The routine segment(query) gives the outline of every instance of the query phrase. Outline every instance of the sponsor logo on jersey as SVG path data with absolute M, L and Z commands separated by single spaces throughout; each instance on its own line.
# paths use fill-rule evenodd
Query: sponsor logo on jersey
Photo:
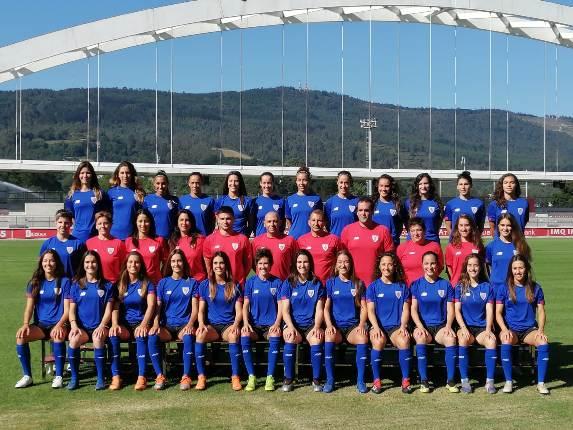
M 205 204 L 200 204 L 201 211 L 205 211 L 207 209 L 207 205 Z
M 375 210 L 374 213 L 375 214 L 379 214 L 379 210 Z
M 277 291 L 277 288 L 273 287 L 269 289 L 271 290 L 270 291 L 271 295 L 275 296 Z
M 280 251 L 284 251 L 285 247 L 285 244 L 284 243 L 280 243 L 279 242 L 278 247 Z
M 482 301 L 485 301 L 487 297 L 487 294 L 484 292 L 480 292 L 480 299 L 481 297 Z
M 354 238 L 353 236 L 353 240 L 358 240 L 361 238 L 359 236 L 355 236 Z
M 220 249 L 221 246 L 218 244 L 214 246 L 214 249 Z
M 521 215 L 523 214 L 524 210 L 523 208 L 518 208 L 518 214 Z
M 80 200 L 78 200 L 80 199 L 76 200 L 75 199 L 74 204 L 80 204 Z
M 336 211 L 340 210 L 339 209 L 339 207 L 334 207 L 333 210 L 333 212 Z
M 108 255 L 109 253 L 110 255 L 113 254 L 114 250 L 115 252 L 115 248 L 107 248 Z
M 148 248 L 150 253 L 154 253 L 156 249 L 156 246 L 149 246 Z
M 357 296 L 356 295 L 356 289 L 351 289 L 350 291 L 353 297 Z
M 280 204 L 273 204 L 272 206 L 275 211 L 278 211 L 280 206 L 278 205 Z
M 354 205 L 349 205 L 348 208 L 350 212 L 354 213 L 355 209 L 356 211 L 356 206 Z
M 377 295 L 378 298 L 383 298 L 384 297 L 384 293 L 380 293 L 378 294 Z
M 495 254 L 498 256 L 502 256 L 503 254 L 503 252 L 501 251 L 499 251 Z
M 431 214 L 432 214 L 434 213 L 436 208 L 432 206 L 433 207 L 429 207 L 428 209 Z
M 469 297 L 470 295 L 471 297 L 471 293 L 469 291 L 464 294 Z
M 396 209 L 393 208 L 389 210 L 390 215 L 393 217 L 395 216 L 397 212 Z
M 310 201 L 307 202 L 309 207 L 311 208 L 314 207 L 315 203 L 316 202 Z
M 322 244 L 322 248 L 325 252 L 326 251 L 328 250 L 329 246 L 328 244 Z
M 156 209 L 157 208 L 157 204 L 153 204 L 151 207 L 152 209 Z
M 232 247 L 234 251 L 235 250 L 236 252 L 237 248 L 238 250 L 239 244 L 235 242 L 236 243 L 232 243 Z
M 127 290 L 125 293 L 124 291 L 124 297 L 128 295 L 129 294 Z M 138 293 L 140 290 L 141 289 L 138 289 Z
M 65 250 L 69 253 L 67 254 L 71 254 L 74 250 L 74 248 L 69 246 L 65 248 L 67 249 Z
M 445 290 L 441 289 L 437 291 L 439 292 L 438 293 L 439 297 L 444 298 L 445 296 Z
M 259 290 L 257 289 L 255 290 L 253 290 L 253 294 L 258 294 L 259 292 Z
M 472 206 L 471 209 L 472 213 L 475 214 L 477 213 L 478 208 L 474 206 Z
M 422 298 L 423 297 L 425 297 L 429 294 L 428 293 L 424 291 L 424 292 L 421 293 Z
M 182 287 L 182 291 L 185 296 L 187 296 L 189 294 L 190 288 L 188 287 Z
M 313 290 L 308 290 L 307 293 L 310 298 L 312 298 L 314 295 L 315 291 Z
M 416 253 L 416 251 L 409 251 L 409 253 L 407 254 L 411 255 L 415 255 Z
M 463 253 L 461 251 L 457 251 L 455 254 L 457 257 L 457 255 L 461 255 Z
M 341 293 L 339 292 L 341 291 L 337 290 L 333 292 L 333 295 L 338 295 Z
M 124 198 L 124 197 L 120 195 L 119 197 L 118 195 L 118 200 L 123 200 Z
M 190 209 L 190 205 L 187 205 L 183 208 L 189 210 Z
M 455 208 L 454 212 L 460 212 L 460 208 Z
M 395 291 L 395 295 L 397 299 L 400 299 L 402 295 L 402 292 L 400 291 Z
M 313 247 L 309 245 L 305 248 L 308 250 L 311 250 L 312 248 Z
M 507 209 L 502 209 L 500 213 L 503 214 L 507 213 Z
M 379 239 L 379 235 L 372 235 L 371 238 L 372 236 L 372 241 L 375 242 L 377 242 Z
M 98 289 L 97 293 L 100 298 L 102 298 L 104 296 L 105 292 L 104 290 L 100 289 Z

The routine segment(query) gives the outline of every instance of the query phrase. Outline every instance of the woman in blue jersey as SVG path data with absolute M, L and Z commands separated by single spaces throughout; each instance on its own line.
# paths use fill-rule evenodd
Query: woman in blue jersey
M 363 282 L 355 276 L 354 265 L 351 254 L 345 250 L 341 250 L 337 254 L 333 275 L 326 283 L 326 300 L 324 310 L 324 317 L 326 326 L 324 347 L 325 357 L 326 382 L 323 387 L 323 392 L 329 393 L 334 390 L 335 382 L 334 374 L 336 345 L 344 341 L 356 346 L 357 389 L 360 394 L 368 391 L 364 379 L 368 356 L 368 344 L 367 313 L 365 298 L 365 287 Z
M 269 342 L 268 362 L 265 391 L 274 391 L 274 374 L 280 346 L 282 332 L 280 326 L 282 319 L 278 306 L 278 299 L 281 281 L 270 273 L 273 263 L 272 253 L 267 248 L 260 248 L 255 255 L 255 265 L 256 275 L 251 277 L 246 281 L 243 306 L 243 327 L 241 333 L 241 343 L 244 362 L 249 376 L 245 391 L 251 391 L 255 390 L 256 380 L 251 353 L 251 342 L 266 338 Z
M 179 199 L 171 194 L 169 188 L 169 180 L 167 174 L 160 169 L 155 175 L 153 179 L 153 186 L 155 193 L 146 196 L 143 203 L 143 208 L 148 210 L 154 218 L 156 231 L 157 235 L 168 240 L 173 230 L 176 220 L 175 218 L 179 208 Z
M 109 199 L 107 194 L 101 188 L 95 171 L 91 163 L 87 161 L 83 161 L 79 165 L 74 174 L 70 189 L 64 203 L 65 209 L 71 212 L 74 218 L 74 223 L 73 236 L 83 242 L 85 242 L 91 237 L 96 235 L 94 215 L 100 211 L 109 209 Z
M 112 358 L 112 382 L 109 387 L 110 391 L 120 389 L 122 384 L 119 371 L 120 357 L 120 342 L 135 340 L 138 369 L 138 378 L 134 388 L 138 391 L 147 389 L 147 381 L 145 377 L 146 359 L 148 353 L 147 342 L 147 334 L 154 317 L 156 298 L 155 287 L 148 277 L 142 255 L 135 250 L 128 254 L 121 270 L 117 284 L 118 295 L 112 314 L 112 323 L 109 334 L 113 353 Z
M 239 374 L 240 370 L 240 325 L 242 318 L 243 297 L 239 284 L 234 282 L 229 258 L 226 253 L 219 251 L 213 255 L 208 278 L 199 285 L 199 304 L 197 338 L 195 350 L 198 378 L 195 390 L 205 390 L 207 381 L 204 367 L 205 355 L 205 343 L 221 340 L 228 342 L 231 364 L 231 384 L 234 391 L 241 391 L 242 387 Z
M 456 335 L 452 327 L 455 319 L 454 301 L 454 290 L 449 282 L 439 277 L 438 266 L 438 256 L 432 251 L 424 253 L 422 261 L 424 276 L 413 282 L 411 286 L 412 303 L 411 308 L 411 316 L 415 326 L 413 335 L 416 342 L 416 354 L 418 362 L 418 370 L 421 381 L 420 392 L 429 394 L 430 390 L 427 373 L 427 366 L 426 349 L 427 344 L 433 342 L 445 346 L 445 358 L 447 373 L 447 380 L 446 389 L 452 393 L 458 393 L 459 390 L 454 381 L 457 348 L 456 343 Z
M 308 224 L 308 220 L 312 211 L 316 209 L 323 209 L 323 205 L 320 196 L 310 190 L 311 174 L 307 166 L 302 166 L 297 170 L 296 179 L 297 192 L 291 195 L 287 199 L 285 208 L 286 226 L 286 230 L 289 235 L 297 239 L 304 234 L 310 232 L 310 228 Z
M 233 231 L 241 233 L 248 237 L 255 228 L 252 209 L 253 201 L 247 194 L 246 186 L 242 174 L 237 171 L 232 171 L 227 174 L 224 182 L 223 191 L 223 195 L 216 200 L 215 207 L 215 213 L 223 206 L 227 206 L 233 209 L 234 216 Z
M 425 238 L 429 241 L 439 242 L 439 230 L 442 223 L 443 213 L 443 206 L 440 198 L 436 191 L 435 185 L 431 177 L 428 173 L 421 173 L 416 177 L 412 186 L 409 198 L 406 200 L 404 206 L 406 217 L 418 217 L 422 219 L 426 228 L 425 231 Z
M 504 394 L 513 392 L 512 371 L 512 353 L 513 345 L 523 343 L 537 347 L 537 375 L 538 381 L 537 390 L 540 394 L 547 395 L 549 391 L 545 384 L 545 379 L 549 358 L 549 350 L 548 339 L 545 330 L 546 317 L 544 295 L 541 286 L 534 281 L 529 260 L 523 256 L 518 254 L 512 257 L 508 271 L 506 284 L 496 292 L 496 319 L 500 328 L 501 354 L 502 366 L 506 382 L 503 388 Z
M 527 199 L 521 197 L 521 190 L 518 178 L 513 173 L 506 173 L 500 177 L 496 184 L 494 194 L 494 199 L 488 206 L 487 211 L 487 215 L 489 222 L 491 234 L 494 238 L 496 233 L 495 228 L 501 215 L 508 213 L 514 217 L 520 230 L 523 232 L 529 220 L 529 205 Z
M 519 254 L 530 260 L 531 258 L 531 252 L 523 234 L 519 228 L 515 219 L 511 214 L 505 213 L 500 216 L 497 221 L 497 232 L 496 237 L 485 247 L 486 262 L 489 267 L 490 273 L 490 282 L 496 293 L 499 288 L 505 284 L 507 277 L 510 259 L 515 255 Z
M 71 329 L 69 333 L 68 360 L 70 365 L 71 375 L 67 388 L 73 390 L 79 388 L 79 377 L 80 349 L 81 345 L 91 340 L 94 347 L 94 358 L 97 374 L 96 391 L 105 389 L 104 371 L 106 356 L 106 341 L 108 337 L 114 298 L 114 289 L 112 283 L 104 280 L 99 254 L 94 251 L 87 251 L 83 256 L 70 289 L 70 299 L 69 320 Z
M 111 177 L 109 183 L 111 187 L 108 191 L 108 195 L 111 202 L 111 206 L 113 217 L 112 222 L 111 235 L 119 239 L 124 240 L 133 233 L 133 221 L 136 211 L 141 208 L 145 197 L 145 193 L 139 181 L 136 169 L 130 161 L 123 161 L 118 164 Z
M 371 199 L 375 202 L 375 208 L 373 216 L 373 221 L 388 228 L 391 233 L 393 241 L 396 246 L 400 244 L 400 238 L 404 225 L 404 218 L 403 207 L 400 200 L 398 185 L 394 178 L 387 174 L 383 174 L 377 179 L 376 189 Z
M 68 331 L 68 318 L 70 281 L 65 275 L 64 268 L 57 252 L 50 249 L 41 254 L 38 264 L 26 289 L 26 305 L 23 318 L 23 323 L 16 333 L 16 348 L 24 376 L 16 383 L 15 388 L 24 388 L 33 384 L 31 369 L 29 342 L 47 339 L 51 339 L 53 343 L 55 366 L 55 375 L 51 388 L 59 388 L 63 386 L 62 380 L 65 358 L 65 341 Z M 29 324 L 34 315 L 33 323 Z
M 260 175 L 259 182 L 261 193 L 255 200 L 252 207 L 254 216 L 253 217 L 256 224 L 256 228 L 255 237 L 267 232 L 264 224 L 264 220 L 267 213 L 272 211 L 277 213 L 280 221 L 279 229 L 282 231 L 284 227 L 285 211 L 285 200 L 283 197 L 279 196 L 274 193 L 274 184 L 275 180 L 274 175 L 270 172 L 264 172 Z
M 471 198 L 471 193 L 473 182 L 470 172 L 464 171 L 457 176 L 457 186 L 458 196 L 452 199 L 447 202 L 444 211 L 444 215 L 445 225 L 449 236 L 451 236 L 453 225 L 454 227 L 459 216 L 464 214 L 472 218 L 481 233 L 483 231 L 485 219 L 485 208 L 484 203 L 480 198 Z
M 458 351 L 458 356 L 461 379 L 461 391 L 465 393 L 472 393 L 472 388 L 469 382 L 468 370 L 469 366 L 469 346 L 476 342 L 485 348 L 486 381 L 485 389 L 488 394 L 495 394 L 494 377 L 496 362 L 496 338 L 493 332 L 495 291 L 488 281 L 483 258 L 478 254 L 471 254 L 466 257 L 462 266 L 462 273 L 459 282 L 455 287 L 454 298 L 456 319 L 459 327 L 457 334 L 459 346 Z
M 408 330 L 408 325 L 410 317 L 411 292 L 406 284 L 404 272 L 399 260 L 394 253 L 383 253 L 380 257 L 376 269 L 377 279 L 366 289 L 366 297 L 369 321 L 372 326 L 369 336 L 372 344 L 371 363 L 374 381 L 371 391 L 377 394 L 382 392 L 380 365 L 382 360 L 382 351 L 389 341 L 399 350 L 399 362 L 402 375 L 401 389 L 403 393 L 409 394 L 413 391 L 410 381 L 410 363 L 411 357 L 410 340 L 411 336 Z
M 181 209 L 189 210 L 193 215 L 196 227 L 202 236 L 206 236 L 212 233 L 214 228 L 215 215 L 214 212 L 215 202 L 213 198 L 203 193 L 202 188 L 204 180 L 203 175 L 199 172 L 192 172 L 188 178 L 189 194 L 180 197 L 180 205 Z
M 152 327 L 149 331 L 148 342 L 149 353 L 156 375 L 154 390 L 161 390 L 165 388 L 166 379 L 161 366 L 160 342 L 168 342 L 174 340 L 183 341 L 183 374 L 179 385 L 181 390 L 185 391 L 191 389 L 191 371 L 193 360 L 193 346 L 195 330 L 194 326 L 197 319 L 197 294 L 198 284 L 189 274 L 189 267 L 183 251 L 175 248 L 169 255 L 163 271 L 164 278 L 159 281 L 156 291 L 157 300 L 155 316 Z
M 314 274 L 314 266 L 312 255 L 306 250 L 299 250 L 296 254 L 289 278 L 282 283 L 280 297 L 282 304 L 282 315 L 284 323 L 283 336 L 285 342 L 283 355 L 284 367 L 284 382 L 281 390 L 287 392 L 294 390 L 293 380 L 295 356 L 297 345 L 306 340 L 310 345 L 312 370 L 313 376 L 312 387 L 315 392 L 323 391 L 320 381 L 324 335 L 323 329 L 325 290 L 322 284 Z
M 344 170 L 337 173 L 337 185 L 338 193 L 327 200 L 324 207 L 324 211 L 327 218 L 328 228 L 329 232 L 340 237 L 343 229 L 347 225 L 354 223 L 357 219 L 356 211 L 359 198 L 350 194 L 350 189 L 353 183 L 352 174 L 348 171 Z

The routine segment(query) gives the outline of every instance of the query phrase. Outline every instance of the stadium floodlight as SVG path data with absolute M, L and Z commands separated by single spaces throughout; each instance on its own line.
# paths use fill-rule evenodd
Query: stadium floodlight
M 360 127 L 367 130 L 367 142 L 368 164 L 368 170 L 371 171 L 372 169 L 372 129 L 377 127 L 377 122 L 376 118 L 370 118 L 360 119 Z M 372 194 L 372 182 L 369 180 L 367 183 L 367 192 L 369 195 Z

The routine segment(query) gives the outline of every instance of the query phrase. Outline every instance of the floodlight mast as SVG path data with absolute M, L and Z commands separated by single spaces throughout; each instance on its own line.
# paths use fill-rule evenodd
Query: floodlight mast
M 368 117 L 360 120 L 360 126 L 362 129 L 366 129 L 367 133 L 367 142 L 368 164 L 368 170 L 371 171 L 372 169 L 372 129 L 377 127 L 377 122 L 376 118 Z M 367 184 L 367 194 L 370 195 L 372 194 L 372 181 L 368 179 Z

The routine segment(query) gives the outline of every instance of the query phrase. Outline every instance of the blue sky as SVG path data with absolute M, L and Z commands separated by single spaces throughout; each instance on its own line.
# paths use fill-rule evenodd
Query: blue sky
M 371 92 L 369 88 L 368 23 L 345 23 L 344 28 L 344 93 L 361 98 L 410 106 L 429 106 L 429 26 L 413 24 L 373 23 L 373 48 Z M 505 109 L 509 97 L 510 110 L 543 115 L 545 103 L 548 114 L 573 116 L 573 80 L 573 50 L 558 47 L 558 98 L 555 97 L 555 62 L 556 50 L 555 46 L 518 38 L 509 38 L 510 85 L 506 86 L 506 36 L 494 34 L 492 41 L 492 90 L 494 107 Z M 456 39 L 452 28 L 435 25 L 432 30 L 432 107 L 454 107 L 454 45 L 457 45 L 457 101 L 460 108 L 489 108 L 489 33 L 458 28 Z M 178 2 L 173 0 L 100 0 L 96 2 L 20 0 L 3 4 L 0 16 L 0 46 L 70 26 L 151 7 L 156 7 Z M 170 53 L 173 47 L 174 91 L 199 92 L 219 91 L 220 79 L 219 56 L 220 34 L 211 34 L 161 43 L 157 46 L 159 58 L 159 88 L 169 89 Z M 281 85 L 281 28 L 266 28 L 243 31 L 243 88 L 273 87 Z M 341 23 L 310 25 L 308 79 L 309 88 L 341 92 Z M 155 47 L 149 45 L 101 56 L 101 86 L 106 87 L 155 88 Z M 305 25 L 285 26 L 285 84 L 296 87 L 306 82 Z M 22 83 L 24 88 L 63 88 L 87 86 L 87 61 L 81 61 L 26 77 Z M 240 86 L 240 32 L 232 31 L 223 33 L 223 76 L 224 90 L 238 90 Z M 90 63 L 91 85 L 95 85 L 96 66 L 94 60 Z M 13 90 L 15 82 L 0 84 L 0 90 Z M 573 0 L 561 0 L 563 4 L 573 5 Z M 399 86 L 397 72 L 398 58 L 400 66 Z

